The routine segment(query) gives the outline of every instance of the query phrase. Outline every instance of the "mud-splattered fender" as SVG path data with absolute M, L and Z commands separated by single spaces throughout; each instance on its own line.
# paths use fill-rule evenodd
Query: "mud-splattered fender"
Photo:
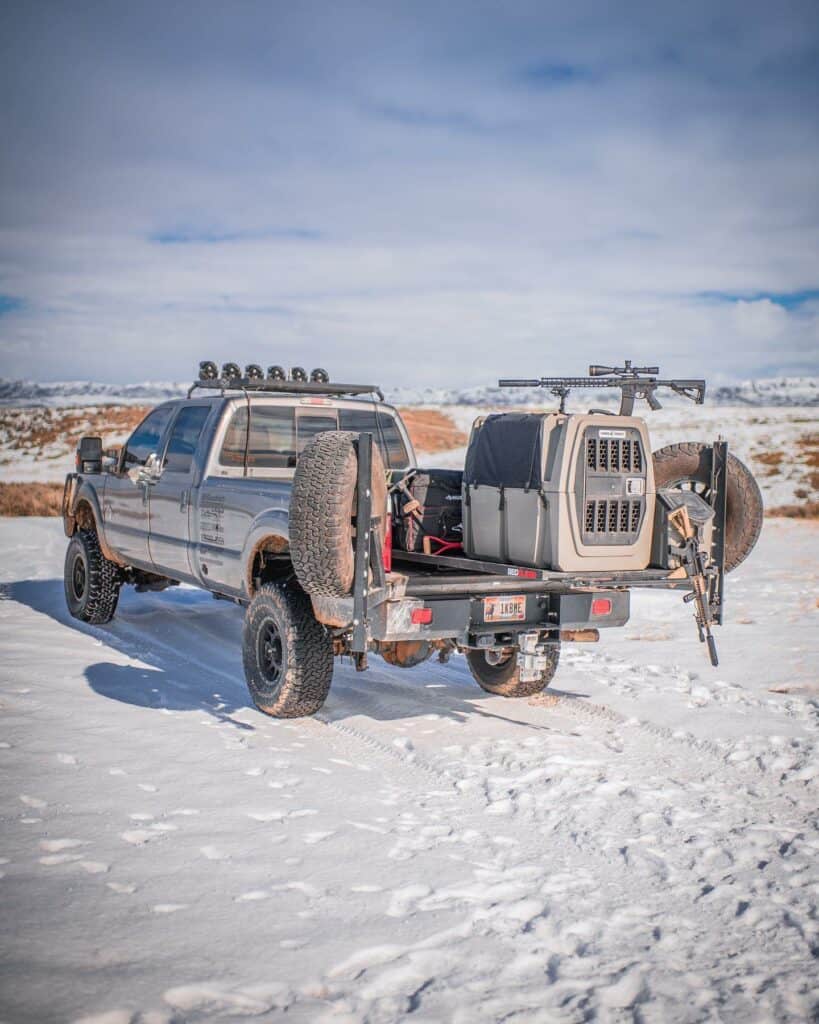
M 241 562 L 244 568 L 242 588 L 247 596 L 251 597 L 254 591 L 253 584 L 253 570 L 258 555 L 264 551 L 277 555 L 287 555 L 289 551 L 289 516 L 286 509 L 268 509 L 255 517 L 248 532 L 243 550 Z
M 67 475 L 64 491 L 62 508 L 64 532 L 69 539 L 78 529 L 92 529 L 96 532 L 103 555 L 109 560 L 121 565 L 126 563 L 109 547 L 104 534 L 104 523 L 98 494 L 95 482 L 80 474 L 73 473 Z

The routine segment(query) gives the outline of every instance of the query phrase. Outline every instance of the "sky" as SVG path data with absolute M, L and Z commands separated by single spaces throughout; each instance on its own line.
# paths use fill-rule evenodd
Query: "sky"
M 670 373 L 715 381 L 819 372 L 819 8 L 815 2 L 725 3 L 410 2 L 76 2 L 4 1 L 0 9 L 0 377 L 129 381 L 193 379 L 199 359 L 326 367 L 336 381 L 422 386 L 493 384 L 498 377 L 583 373 L 589 363 L 649 362 Z

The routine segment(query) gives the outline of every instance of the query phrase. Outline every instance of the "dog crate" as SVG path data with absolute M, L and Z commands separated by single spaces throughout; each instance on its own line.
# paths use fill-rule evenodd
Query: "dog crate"
M 613 569 L 646 569 L 650 560 L 655 498 L 651 451 L 646 427 L 642 419 L 596 414 L 580 415 L 508 413 L 479 418 L 473 426 L 467 452 L 463 486 L 464 551 L 470 557 L 562 571 Z

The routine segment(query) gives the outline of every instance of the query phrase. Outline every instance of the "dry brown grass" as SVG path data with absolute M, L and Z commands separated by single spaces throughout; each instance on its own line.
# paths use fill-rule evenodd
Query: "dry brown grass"
M 813 501 L 807 501 L 801 504 L 786 505 L 771 507 L 766 510 L 766 516 L 774 518 L 789 518 L 814 520 L 819 519 L 819 502 Z
M 810 434 L 799 439 L 796 443 L 798 448 L 804 451 L 805 457 L 804 461 L 806 465 L 814 469 L 819 469 L 819 434 Z
M 784 452 L 778 451 L 768 451 L 766 452 L 761 452 L 754 455 L 755 461 L 764 465 L 775 466 L 779 466 L 785 458 Z
M 61 514 L 61 504 L 64 484 L 30 483 L 0 483 L 0 516 L 57 516 Z
M 67 450 L 73 449 L 83 435 L 96 435 L 127 434 L 142 420 L 149 410 L 150 406 L 101 406 L 97 407 L 65 408 L 31 407 L 0 409 L 0 438 L 11 450 L 32 451 L 55 445 Z
M 466 444 L 468 439 L 465 433 L 459 429 L 451 417 L 437 410 L 402 408 L 399 412 L 406 426 L 414 447 L 418 450 L 427 453 L 446 451 Z

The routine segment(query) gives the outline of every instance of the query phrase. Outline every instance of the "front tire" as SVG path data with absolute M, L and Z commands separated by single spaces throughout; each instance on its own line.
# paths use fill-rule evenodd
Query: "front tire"
M 243 632 L 243 661 L 246 681 L 254 703 L 259 710 L 274 717 L 293 718 L 312 715 L 322 707 L 330 688 L 333 668 L 333 642 L 327 631 L 315 618 L 310 600 L 294 580 L 287 580 L 263 585 L 247 608 Z
M 120 568 L 102 554 L 97 534 L 94 530 L 83 529 L 76 532 L 69 543 L 64 566 L 64 584 L 66 601 L 70 614 L 76 619 L 91 624 L 105 624 L 113 619 L 117 606 L 122 580 Z
M 548 686 L 555 674 L 558 666 L 560 650 L 556 644 L 551 650 L 548 668 L 537 679 L 521 681 L 517 659 L 517 648 L 508 648 L 501 654 L 478 649 L 470 649 L 466 651 L 467 664 L 474 679 L 484 690 L 495 695 L 513 698 L 529 697 L 539 693 Z M 499 659 L 493 663 L 486 659 L 488 654 Z

